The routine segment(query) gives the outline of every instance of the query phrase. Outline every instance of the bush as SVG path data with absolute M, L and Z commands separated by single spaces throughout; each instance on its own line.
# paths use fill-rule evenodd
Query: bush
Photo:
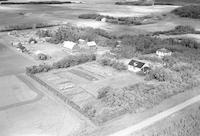
M 156 68 L 152 70 L 151 70 L 148 75 L 150 79 L 155 79 L 161 82 L 167 81 L 171 81 L 172 78 L 174 73 L 170 70 L 165 68 Z
M 109 91 L 113 89 L 110 87 L 103 87 L 105 88 L 101 88 L 98 92 L 98 96 L 97 97 L 98 99 L 102 99 L 102 98 L 106 97 Z
M 188 5 L 190 6 L 186 6 L 178 8 L 172 11 L 172 13 L 173 13 L 181 17 L 186 17 L 190 18 L 199 19 L 200 18 L 199 13 L 200 15 L 200 6 L 198 5 Z
M 153 0 L 150 2 L 146 2 L 143 0 L 139 0 L 141 1 L 129 1 L 119 2 L 115 2 L 116 5 L 130 5 L 143 6 L 152 6 L 153 4 Z
M 102 58 L 98 60 L 99 63 L 104 66 L 108 66 L 112 67 L 117 70 L 120 71 L 127 70 L 127 66 L 123 63 L 116 60 L 111 59 L 107 58 Z
M 48 58 L 49 57 L 45 54 L 41 53 L 37 55 L 38 59 L 41 60 L 47 60 Z
M 167 98 L 171 95 L 171 90 L 169 90 L 169 84 L 165 84 L 165 83 L 158 85 L 154 85 L 142 83 L 138 83 L 130 86 L 119 89 L 115 89 L 110 87 L 105 87 L 99 90 L 99 99 L 102 103 L 106 104 L 106 106 L 117 109 L 117 111 L 125 110 L 129 112 L 138 112 L 142 110 L 143 111 L 146 109 L 152 108 L 154 106 L 158 104 L 163 100 Z
M 84 63 L 90 61 L 96 60 L 96 56 L 93 54 L 82 54 L 78 55 L 72 55 L 64 58 L 57 62 L 53 63 L 53 67 L 56 68 L 68 68 L 68 67 Z
M 95 19 L 101 15 L 98 14 L 82 14 L 78 16 L 79 18 L 84 19 Z
M 36 34 L 37 35 L 41 38 L 46 37 L 52 37 L 53 36 L 53 32 L 49 30 L 43 29 L 41 29 L 37 31 Z
M 183 39 L 178 39 L 180 40 L 180 44 L 185 47 L 196 49 L 199 49 L 200 47 L 200 43 L 196 42 L 194 39 L 186 38 L 181 38 Z
M 83 106 L 82 110 L 87 116 L 92 118 L 96 116 L 96 112 L 97 112 L 94 106 L 87 104 Z
M 28 67 L 26 69 L 26 73 L 30 74 L 34 74 L 43 72 L 47 72 L 53 68 L 49 65 L 45 64 L 39 64 L 41 65 Z
M 37 40 L 35 38 L 31 37 L 28 42 L 29 43 L 37 43 Z

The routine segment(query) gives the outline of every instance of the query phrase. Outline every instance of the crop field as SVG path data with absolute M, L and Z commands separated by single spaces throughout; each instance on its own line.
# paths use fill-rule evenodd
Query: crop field
M 0 110 L 7 107 L 18 104 L 27 102 L 28 101 L 36 98 L 37 95 L 38 94 L 33 91 L 25 84 L 18 78 L 15 76 L 5 76 L 0 78 Z M 7 91 L 4 91 L 5 90 Z

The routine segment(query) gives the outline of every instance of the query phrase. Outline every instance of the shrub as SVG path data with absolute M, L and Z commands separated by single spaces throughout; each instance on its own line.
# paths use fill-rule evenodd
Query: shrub
M 28 41 L 28 43 L 33 43 L 31 42 L 36 43 L 37 43 L 37 40 L 35 38 L 31 37 Z
M 82 14 L 78 16 L 79 18 L 84 19 L 95 19 L 101 15 L 98 14 Z
M 49 57 L 45 54 L 41 53 L 37 55 L 38 59 L 41 60 L 47 60 L 48 58 Z
M 37 35 L 41 38 L 46 37 L 52 37 L 53 33 L 52 31 L 44 29 L 41 29 L 37 31 L 36 34 Z
M 111 59 L 107 58 L 102 58 L 98 60 L 99 63 L 104 66 L 110 66 L 119 71 L 127 70 L 127 66 L 123 63 L 116 60 Z
M 97 112 L 94 106 L 90 105 L 91 104 L 87 104 L 83 106 L 82 110 L 87 116 L 92 118 L 96 116 L 96 112 Z
M 155 79 L 161 82 L 166 81 L 170 81 L 174 73 L 172 73 L 172 71 L 168 69 L 164 68 L 156 68 L 150 71 L 148 77 L 149 75 L 150 79 Z
M 90 61 L 96 60 L 96 56 L 93 54 L 81 54 L 77 55 L 71 55 L 64 58 L 57 62 L 53 63 L 53 67 L 56 68 L 68 68 L 68 67 L 84 63 Z
M 144 6 L 149 6 L 153 5 L 153 1 L 151 2 L 146 2 L 143 0 L 139 0 L 141 1 L 129 1 L 119 2 L 115 2 L 116 5 L 131 5 Z
M 196 42 L 194 39 L 186 38 L 181 38 L 183 39 L 178 39 L 180 40 L 180 44 L 183 46 L 190 48 L 199 49 L 200 47 L 200 43 Z
M 49 65 L 45 64 L 41 64 L 37 66 L 26 67 L 26 73 L 30 74 L 34 74 L 43 72 L 47 72 L 53 68 Z
M 97 97 L 98 99 L 102 99 L 102 98 L 106 97 L 109 91 L 113 89 L 110 87 L 103 87 L 105 88 L 101 88 L 98 92 L 98 96 Z

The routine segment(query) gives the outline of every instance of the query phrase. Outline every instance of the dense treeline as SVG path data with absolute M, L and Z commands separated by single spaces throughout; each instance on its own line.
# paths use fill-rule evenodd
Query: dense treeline
M 200 1 L 198 0 L 153 0 L 149 2 L 147 2 L 143 0 L 139 1 L 121 1 L 114 3 L 117 5 L 132 5 L 141 6 L 145 6 L 160 5 L 185 5 L 196 4 L 200 4 Z
M 190 5 L 188 6 L 180 7 L 172 11 L 172 13 L 173 13 L 181 17 L 185 17 L 190 18 L 199 19 L 200 18 L 199 13 L 200 15 L 200 5 Z
M 70 1 L 31 1 L 27 2 L 1 2 L 2 5 L 10 5 L 13 4 L 11 5 L 18 4 L 68 4 L 73 2 Z M 3 0 L 5 1 L 7 0 Z
M 185 26 L 180 25 L 176 26 L 174 29 L 167 31 L 162 31 L 154 32 L 153 35 L 165 34 L 166 35 L 173 35 L 188 34 L 200 34 L 200 31 L 196 31 L 193 27 L 189 26 Z
M 84 19 L 93 19 L 98 21 L 102 21 L 104 18 L 104 21 L 109 23 L 123 25 L 139 25 L 146 24 L 155 23 L 157 21 L 162 19 L 162 16 L 155 16 L 151 15 L 153 16 L 148 15 L 150 16 L 136 17 L 116 17 L 108 16 L 97 14 L 83 14 L 79 15 L 79 18 Z
M 60 24 L 54 24 L 42 23 L 38 23 L 36 24 L 18 24 L 12 25 L 4 26 L 0 28 L 0 32 L 4 32 L 18 30 L 34 29 L 37 28 L 43 28 L 57 26 Z
M 134 57 L 135 56 L 139 53 L 145 54 L 154 53 L 155 53 L 157 49 L 162 48 L 166 48 L 174 52 L 176 51 L 181 52 L 184 50 L 187 50 L 187 48 L 191 48 L 198 49 L 200 48 L 200 43 L 199 43 L 192 39 L 186 38 L 175 38 L 163 39 L 146 35 L 142 35 L 134 36 L 126 35 L 119 38 L 121 41 L 121 46 L 112 49 L 112 52 L 116 53 L 119 57 L 130 58 Z
M 30 74 L 34 74 L 44 72 L 48 72 L 49 70 L 62 68 L 66 68 L 80 64 L 95 60 L 96 60 L 96 56 L 93 54 L 81 54 L 77 55 L 71 55 L 64 58 L 56 62 L 55 62 L 51 65 L 45 64 L 41 64 L 37 66 L 31 66 L 26 68 L 26 73 Z

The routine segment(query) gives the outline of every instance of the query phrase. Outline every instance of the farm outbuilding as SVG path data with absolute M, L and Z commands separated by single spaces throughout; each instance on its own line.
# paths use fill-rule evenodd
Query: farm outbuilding
M 64 41 L 63 43 L 63 47 L 68 50 L 71 51 L 76 51 L 80 49 L 80 48 L 77 43 L 75 43 L 71 41 Z
M 169 50 L 165 48 L 160 48 L 162 49 L 158 49 L 156 52 L 156 53 L 159 57 L 170 56 L 172 55 L 172 52 Z
M 87 41 L 83 40 L 84 39 L 79 39 L 78 42 L 78 46 L 81 48 L 86 48 L 87 46 Z
M 102 18 L 101 21 L 102 22 L 106 22 L 107 19 L 106 18 Z
M 89 49 L 97 49 L 97 45 L 95 41 L 90 41 L 92 42 L 87 42 L 87 45 Z

